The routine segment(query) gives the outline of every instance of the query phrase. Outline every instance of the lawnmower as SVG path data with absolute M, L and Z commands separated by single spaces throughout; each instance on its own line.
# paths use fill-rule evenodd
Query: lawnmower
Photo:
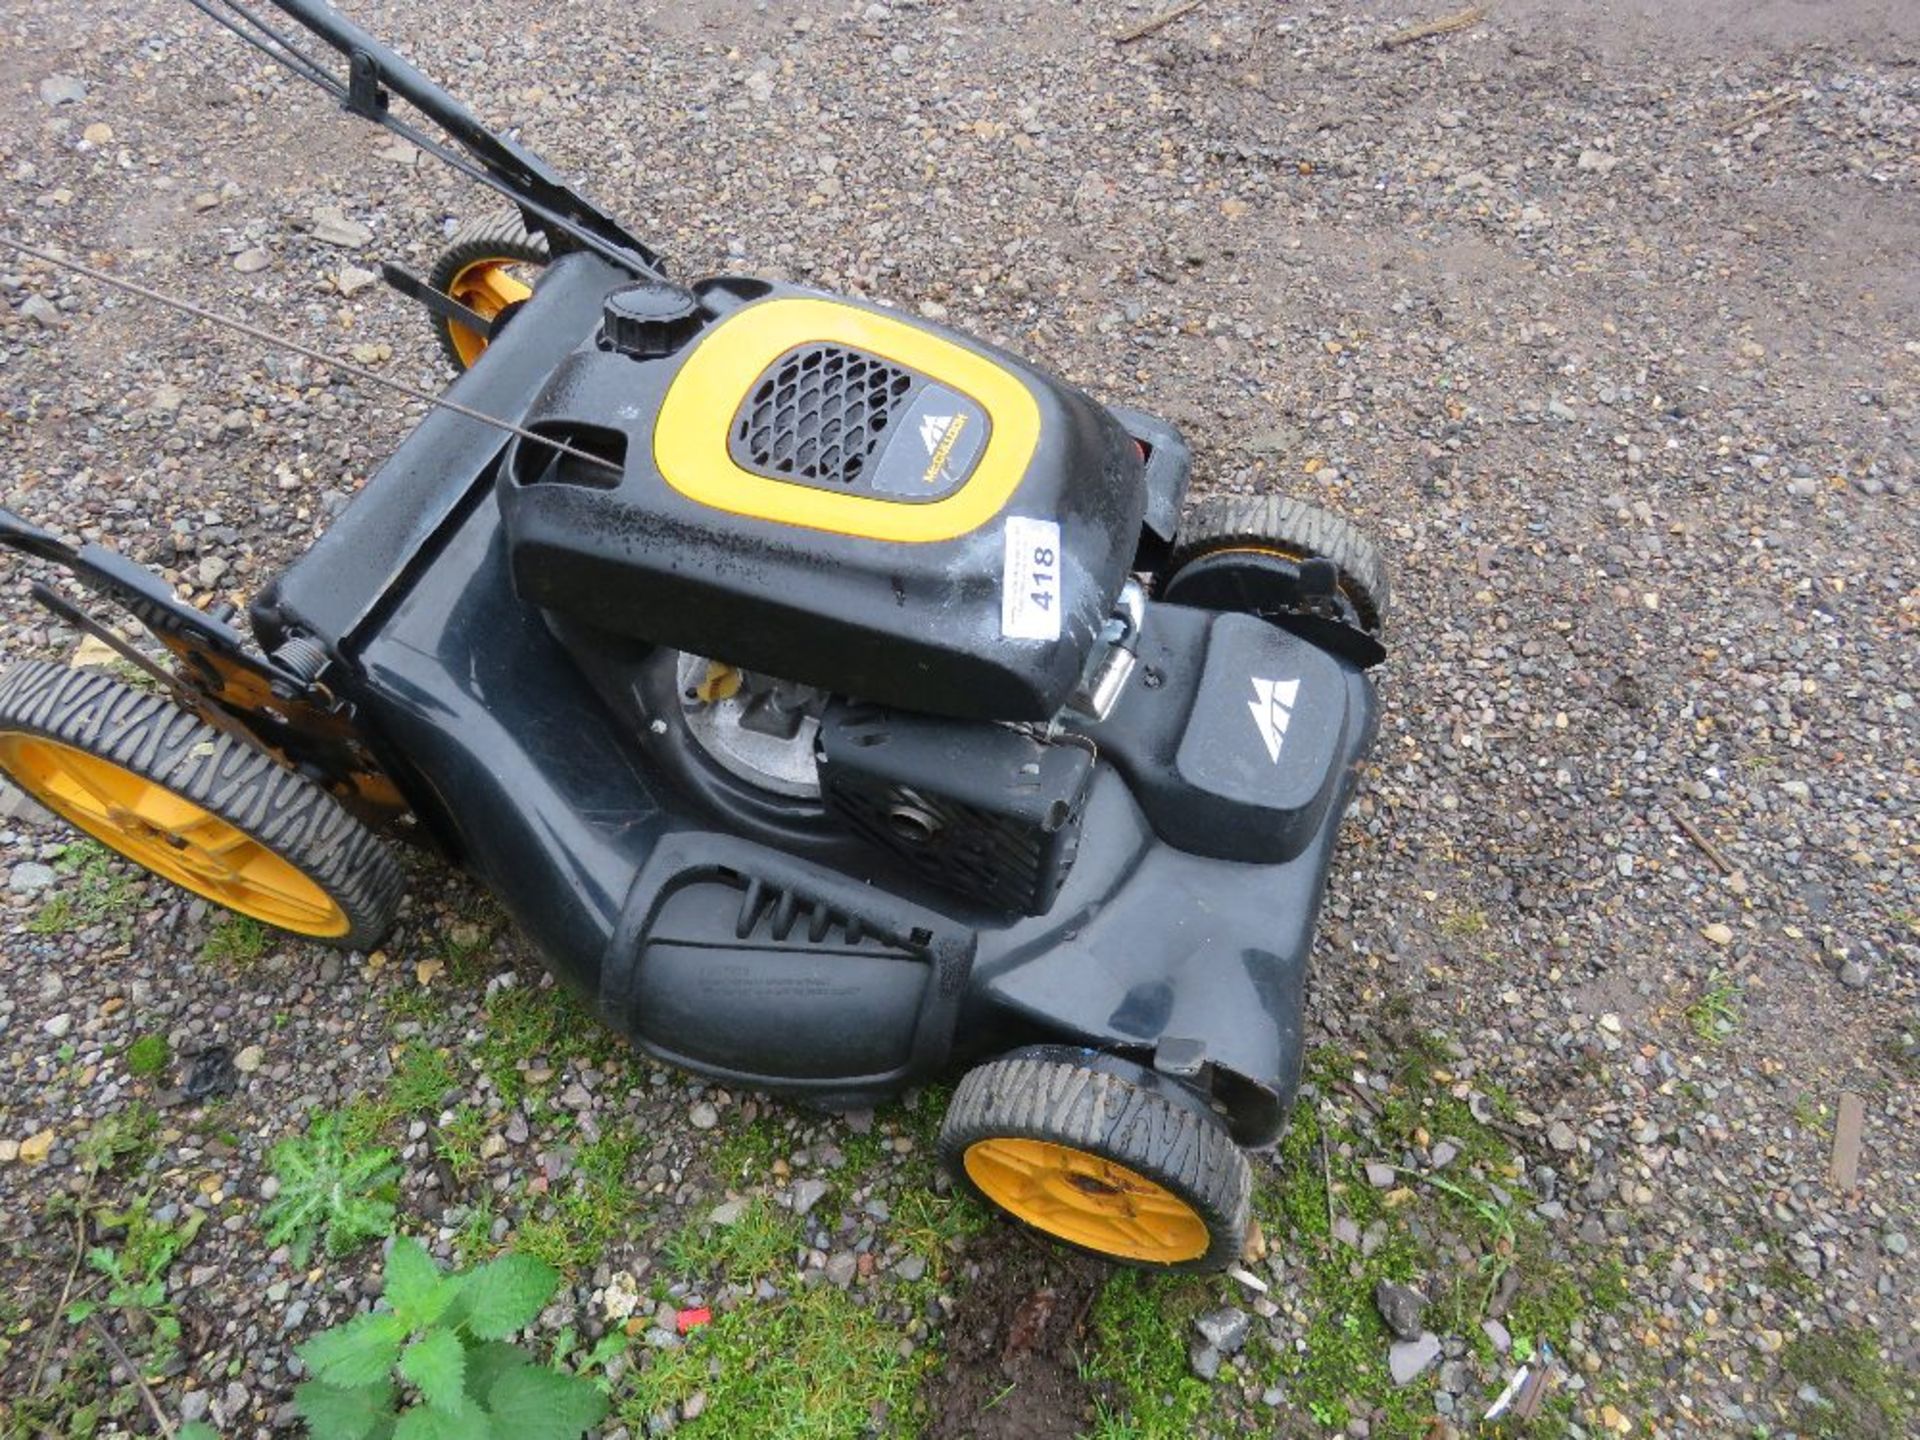
M 957 1073 L 938 1148 L 954 1181 L 1041 1233 L 1118 1262 L 1167 1269 L 1219 1269 L 1240 1257 L 1249 1221 L 1252 1150 L 1278 1137 L 1300 1075 L 1306 964 L 1337 831 L 1373 737 L 1388 581 L 1378 551 L 1343 520 L 1292 498 L 1220 495 L 1187 506 L 1190 450 L 1170 424 L 1088 395 L 1003 350 L 880 304 L 733 273 L 679 282 L 658 255 L 514 141 L 490 131 L 417 69 L 317 0 L 271 0 L 307 36 L 234 0 L 192 3 L 344 104 L 509 198 L 514 213 L 461 233 L 428 276 L 387 265 L 387 280 L 425 307 L 459 377 L 314 545 L 236 614 L 186 602 L 155 572 L 0 512 L 0 540 L 78 583 L 33 585 L 36 600 L 142 673 L 25 660 L 0 678 L 0 767 L 44 807 L 166 880 L 260 922 L 331 945 L 367 951 L 394 922 L 404 883 L 390 840 L 421 843 L 491 889 L 555 974 L 643 1052 L 718 1082 L 849 1108 Z M 163 650 L 122 637 L 113 610 L 137 620 Z

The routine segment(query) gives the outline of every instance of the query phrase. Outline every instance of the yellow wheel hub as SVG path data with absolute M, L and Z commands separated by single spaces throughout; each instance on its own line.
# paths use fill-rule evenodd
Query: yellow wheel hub
M 513 274 L 514 267 L 533 263 L 502 258 L 477 260 L 456 272 L 448 287 L 449 296 L 490 321 L 511 305 L 527 299 L 533 294 L 532 287 Z M 471 366 L 487 348 L 488 336 L 456 322 L 448 321 L 449 336 L 464 366 Z
M 342 908 L 305 873 L 231 823 L 161 785 L 93 754 L 35 735 L 0 733 L 0 767 L 41 804 L 148 870 L 196 894 L 253 919 L 293 932 L 320 937 L 343 936 L 351 926 Z
M 1208 1251 L 1211 1240 L 1204 1220 L 1190 1205 L 1165 1188 L 1130 1169 L 1092 1153 L 1042 1140 L 1010 1137 L 977 1141 L 963 1155 L 967 1175 L 993 1202 L 1027 1224 L 1083 1248 L 1138 1262 L 1169 1264 L 1198 1259 Z

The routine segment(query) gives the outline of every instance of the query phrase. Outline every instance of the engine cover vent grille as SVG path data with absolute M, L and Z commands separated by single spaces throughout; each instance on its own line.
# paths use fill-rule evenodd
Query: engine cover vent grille
M 844 346 L 811 343 L 788 352 L 770 365 L 743 405 L 732 432 L 731 448 L 738 464 L 770 478 L 796 480 L 824 486 L 848 486 L 857 482 L 914 388 L 914 374 L 880 358 Z

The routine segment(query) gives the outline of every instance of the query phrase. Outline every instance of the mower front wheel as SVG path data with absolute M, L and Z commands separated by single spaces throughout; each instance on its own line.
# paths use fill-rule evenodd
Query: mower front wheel
M 139 690 L 99 671 L 34 661 L 17 665 L 0 678 L 0 769 L 46 809 L 163 879 L 258 922 L 341 948 L 370 950 L 392 925 L 404 884 L 399 865 L 383 844 L 328 793 L 251 746 L 206 724 L 164 695 Z
M 1382 634 L 1389 603 L 1389 576 L 1383 555 L 1368 537 L 1345 518 L 1300 500 L 1277 496 L 1210 496 L 1196 503 L 1182 520 L 1161 597 L 1170 602 L 1270 617 L 1287 612 L 1295 605 L 1297 564 L 1310 560 L 1328 560 L 1336 567 L 1338 596 L 1359 628 L 1377 639 Z
M 1059 1242 L 1114 1262 L 1149 1269 L 1192 1271 L 1220 1270 L 1239 1259 L 1249 1224 L 1252 1172 L 1246 1156 L 1200 1097 L 1140 1066 L 1091 1052 L 1047 1048 L 1016 1053 L 980 1066 L 962 1077 L 943 1123 L 938 1143 L 941 1162 L 959 1183 L 984 1201 Z

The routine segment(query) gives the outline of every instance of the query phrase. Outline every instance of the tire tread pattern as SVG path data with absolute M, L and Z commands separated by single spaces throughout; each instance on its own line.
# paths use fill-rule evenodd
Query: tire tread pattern
M 966 1074 L 955 1090 L 939 1136 L 940 1156 L 950 1173 L 971 1192 L 985 1200 L 964 1170 L 964 1154 L 983 1139 L 1013 1137 L 1039 1139 L 1094 1153 L 1124 1165 L 1176 1194 L 1203 1218 L 1211 1241 L 1206 1255 L 1173 1265 L 1144 1265 L 1149 1269 L 1217 1270 L 1238 1260 L 1250 1219 L 1252 1173 L 1246 1156 L 1220 1123 L 1122 1076 L 1059 1060 L 1015 1055 L 984 1063 Z M 1114 1263 L 1142 1264 L 1109 1254 Z
M 341 948 L 370 949 L 391 927 L 405 883 L 401 867 L 379 837 L 323 790 L 237 738 L 217 731 L 163 695 L 134 688 L 100 670 L 29 660 L 0 674 L 0 730 L 32 734 L 90 753 L 169 789 L 238 828 L 300 870 L 340 905 L 350 921 L 347 934 L 337 937 L 304 937 Z
M 545 266 L 551 259 L 547 239 L 528 230 L 519 212 L 510 210 L 472 219 L 459 227 L 437 258 L 427 280 L 430 287 L 446 294 L 455 275 L 478 260 L 503 259 Z M 467 368 L 454 345 L 448 320 L 434 315 L 432 325 L 445 357 L 459 370 Z
M 1268 543 L 1333 562 L 1340 572 L 1342 586 L 1372 633 L 1381 632 L 1390 606 L 1390 584 L 1387 566 L 1377 546 L 1349 520 L 1317 506 L 1288 496 L 1215 495 L 1196 502 L 1185 515 L 1169 561 L 1168 573 L 1201 556 L 1241 545 Z

